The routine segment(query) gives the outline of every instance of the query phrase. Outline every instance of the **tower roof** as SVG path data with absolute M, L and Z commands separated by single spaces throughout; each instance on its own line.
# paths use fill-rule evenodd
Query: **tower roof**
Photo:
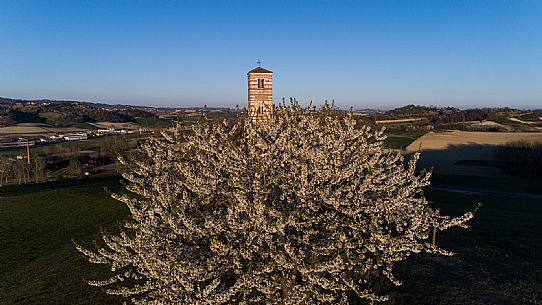
M 261 67 L 257 67 L 253 69 L 248 72 L 248 74 L 253 73 L 273 73 L 272 71 L 265 69 Z

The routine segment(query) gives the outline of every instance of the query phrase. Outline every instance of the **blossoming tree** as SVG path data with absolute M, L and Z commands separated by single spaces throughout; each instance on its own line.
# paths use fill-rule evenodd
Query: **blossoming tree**
M 91 262 L 109 265 L 114 275 L 105 280 L 91 281 L 90 285 L 105 286 L 107 293 L 130 297 L 134 304 L 347 304 L 355 298 L 382 302 L 387 296 L 378 294 L 370 287 L 374 276 L 380 274 L 396 285 L 401 283 L 394 276 L 394 263 L 403 260 L 412 253 L 427 252 L 449 255 L 453 254 L 429 242 L 428 236 L 434 227 L 443 230 L 453 226 L 466 227 L 466 221 L 473 217 L 472 211 L 454 219 L 431 210 L 422 189 L 429 184 L 430 173 L 415 174 L 416 153 L 406 165 L 401 154 L 383 149 L 383 131 L 373 131 L 368 127 L 358 128 L 352 115 L 336 116 L 332 107 L 325 106 L 318 111 L 295 104 L 274 107 L 272 118 L 262 122 L 240 119 L 213 124 L 202 123 L 193 127 L 193 133 L 184 139 L 177 128 L 164 133 L 165 139 L 154 138 L 144 145 L 142 156 L 128 163 L 130 170 L 124 173 L 130 195 L 114 195 L 130 208 L 131 218 L 118 235 L 103 235 L 105 245 L 92 251 L 77 245 L 78 250 L 87 256 Z

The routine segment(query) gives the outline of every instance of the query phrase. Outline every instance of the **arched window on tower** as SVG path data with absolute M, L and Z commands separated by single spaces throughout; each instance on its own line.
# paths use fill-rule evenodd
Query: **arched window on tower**
M 261 88 L 264 88 L 264 79 L 262 79 L 261 82 Z
M 258 79 L 258 84 L 257 88 L 261 88 L 261 81 L 262 80 Z

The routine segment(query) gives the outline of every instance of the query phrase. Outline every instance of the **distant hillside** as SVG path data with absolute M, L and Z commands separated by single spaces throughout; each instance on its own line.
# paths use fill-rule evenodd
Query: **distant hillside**
M 484 108 L 462 109 L 451 107 L 441 107 L 412 105 L 408 105 L 394 109 L 373 114 L 372 117 L 375 123 L 385 123 L 388 129 L 395 129 L 403 131 L 428 130 L 454 130 L 477 131 L 527 131 L 538 132 L 542 130 L 542 110 L 524 110 L 514 109 L 506 107 L 502 108 Z
M 121 105 L 111 105 L 96 103 L 72 101 L 36 100 L 26 100 L 3 98 L 0 97 L 0 125 L 7 125 L 21 123 L 45 123 L 57 126 L 69 126 L 80 123 L 90 123 L 103 121 L 119 123 L 136 122 L 136 118 L 151 118 L 157 116 L 144 107 Z
M 120 123 L 130 123 L 143 122 L 147 125 L 168 125 L 171 119 L 180 116 L 184 118 L 198 116 L 204 112 L 211 118 L 220 117 L 229 113 L 227 108 L 194 107 L 190 108 L 162 108 L 127 105 L 112 105 L 108 104 L 74 101 L 64 101 L 43 99 L 39 100 L 28 100 L 5 98 L 0 97 L 0 126 L 4 126 L 22 123 L 44 123 L 60 127 L 77 125 L 83 123 L 107 122 Z M 384 111 L 369 109 L 358 110 L 355 112 L 363 114 L 365 123 L 374 124 L 386 124 L 387 129 L 395 129 L 403 131 L 443 130 L 510 131 L 542 131 L 542 110 L 523 110 L 508 108 L 484 108 L 462 109 L 451 107 L 443 107 L 412 105 L 407 105 L 395 109 Z

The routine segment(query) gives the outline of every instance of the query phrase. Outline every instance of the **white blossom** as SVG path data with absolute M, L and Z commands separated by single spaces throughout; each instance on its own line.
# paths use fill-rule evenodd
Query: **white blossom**
M 379 273 L 397 286 L 401 283 L 393 274 L 394 263 L 403 260 L 412 253 L 427 252 L 449 255 L 453 254 L 430 243 L 428 237 L 433 227 L 443 230 L 453 226 L 465 227 L 473 211 L 453 219 L 431 209 L 422 189 L 430 183 L 430 172 L 415 173 L 417 153 L 405 164 L 402 154 L 382 148 L 383 132 L 364 126 L 358 129 L 352 115 L 335 115 L 335 109 L 326 105 L 317 111 L 294 104 L 276 106 L 271 117 L 261 123 L 241 118 L 214 124 L 202 123 L 194 126 L 192 134 L 183 139 L 179 128 L 164 132 L 165 139 L 153 138 L 143 146 L 143 156 L 127 163 L 130 170 L 123 175 L 129 182 L 126 188 L 137 195 L 114 195 L 130 209 L 131 219 L 125 223 L 123 232 L 115 236 L 103 235 L 105 247 L 92 251 L 76 246 L 93 263 L 108 264 L 114 276 L 102 281 L 91 281 L 92 285 L 108 287 L 107 293 L 130 297 L 133 304 L 347 304 L 355 297 L 375 301 L 383 301 L 388 298 L 373 291 L 371 284 Z

